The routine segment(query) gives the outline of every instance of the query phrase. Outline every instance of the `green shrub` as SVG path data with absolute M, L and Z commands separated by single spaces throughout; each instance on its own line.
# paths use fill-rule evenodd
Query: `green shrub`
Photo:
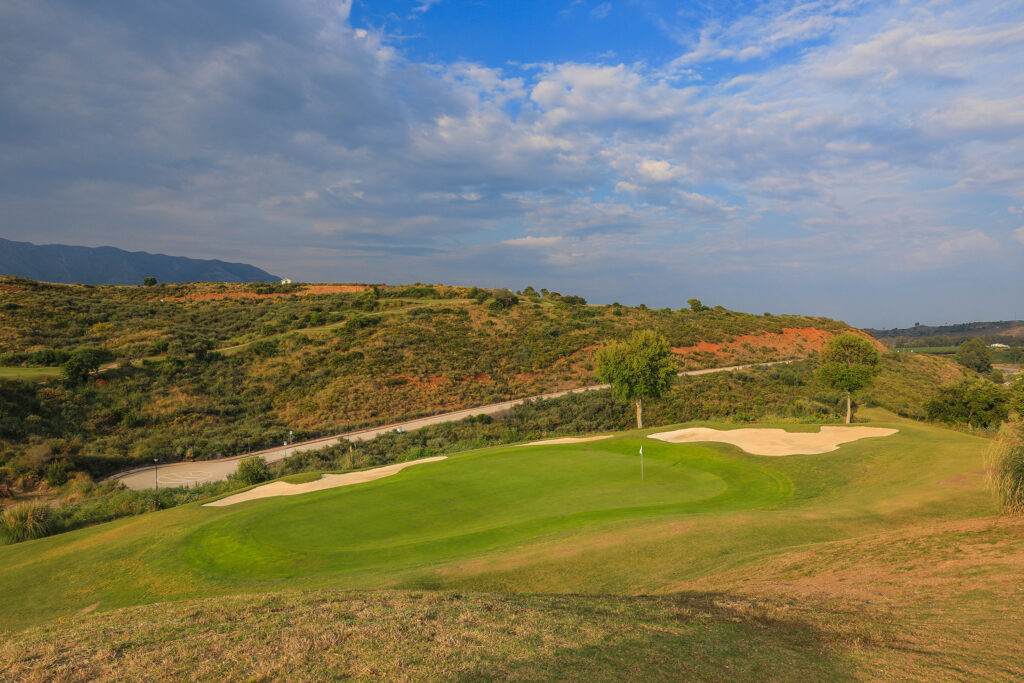
M 1005 425 L 997 441 L 993 444 L 989 469 L 990 482 L 1003 512 L 1007 514 L 1024 514 L 1024 424 Z
M 1009 398 L 1006 391 L 1000 387 L 991 383 L 972 379 L 965 379 L 959 382 L 940 387 L 936 395 L 927 402 L 925 406 L 929 419 L 940 421 L 950 424 L 962 424 L 978 427 L 998 426 L 1008 415 Z
M 0 515 L 0 526 L 11 541 L 17 542 L 39 538 L 49 535 L 53 530 L 53 516 L 51 508 L 44 504 L 28 503 L 9 508 Z
M 68 481 L 68 475 L 66 467 L 62 462 L 54 461 L 48 467 L 44 479 L 50 486 L 57 487 L 61 486 Z
M 270 479 L 272 475 L 265 459 L 260 456 L 253 456 L 241 460 L 235 475 L 236 480 L 245 485 L 252 485 L 264 482 Z

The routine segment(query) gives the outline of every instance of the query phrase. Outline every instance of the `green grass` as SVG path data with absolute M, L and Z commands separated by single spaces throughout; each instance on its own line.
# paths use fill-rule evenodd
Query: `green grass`
M 680 445 L 644 440 L 646 479 L 639 481 L 638 433 L 586 444 L 486 449 L 407 469 L 396 476 L 357 486 L 215 508 L 190 505 L 0 549 L 0 625 L 5 631 L 47 621 L 100 601 L 102 610 L 166 600 L 301 588 L 427 588 L 514 592 L 651 593 L 670 590 L 673 585 L 808 544 L 842 539 L 934 519 L 955 519 L 991 513 L 991 503 L 983 490 L 939 486 L 941 480 L 980 469 L 987 440 L 900 420 L 897 436 L 855 442 L 829 454 L 772 458 L 747 455 L 729 445 Z
M 367 484 L 214 509 L 191 505 L 0 548 L 0 677 L 17 679 L 116 680 L 158 677 L 303 679 L 372 678 L 406 679 L 767 680 L 810 679 L 952 680 L 1015 679 L 1024 675 L 1017 651 L 1024 634 L 1024 522 L 998 521 L 981 472 L 988 440 L 898 418 L 877 409 L 864 409 L 862 419 L 901 430 L 894 436 L 853 442 L 832 453 L 772 458 L 753 456 L 725 444 L 666 444 L 629 431 L 612 439 L 573 445 L 490 448 L 418 466 Z M 646 479 L 640 482 L 637 447 L 644 442 Z M 815 425 L 784 425 L 791 431 L 817 430 Z M 309 472 L 288 479 L 296 483 L 320 476 Z
M 25 381 L 41 381 L 60 376 L 61 371 L 61 367 L 40 367 L 0 366 L 0 380 L 11 379 Z

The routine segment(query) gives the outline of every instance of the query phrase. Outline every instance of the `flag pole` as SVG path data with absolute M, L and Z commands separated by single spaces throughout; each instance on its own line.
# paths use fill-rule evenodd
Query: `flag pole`
M 641 479 L 643 482 L 644 476 L 643 455 L 643 448 L 641 444 L 640 448 L 641 470 Z

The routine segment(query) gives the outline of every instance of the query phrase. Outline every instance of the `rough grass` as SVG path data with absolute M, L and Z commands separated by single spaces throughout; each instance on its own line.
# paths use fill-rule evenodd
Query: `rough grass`
M 0 647 L 0 675 L 13 680 L 135 680 L 161 678 L 280 680 L 386 679 L 391 680 L 698 680 L 727 681 L 838 680 L 1020 680 L 1024 674 L 1019 648 L 1024 628 L 1024 520 L 979 519 L 935 524 L 798 549 L 699 580 L 666 587 L 671 593 L 659 596 L 516 595 L 443 591 L 296 592 L 158 604 L 66 618 L 57 623 L 11 635 Z
M 1005 513 L 1015 515 L 1024 514 L 1024 424 L 1004 425 L 997 441 L 993 444 L 989 461 L 989 472 L 990 480 L 999 503 Z
M 31 382 L 47 380 L 60 376 L 61 372 L 61 368 L 57 367 L 30 367 L 8 366 L 0 366 L 0 380 L 4 380 L 11 379 Z
M 313 592 L 165 604 L 69 619 L 66 623 L 24 633 L 0 646 L 0 673 L 17 680 L 135 680 L 157 678 L 280 680 L 496 680 L 782 680 L 800 677 L 823 681 L 849 674 L 851 665 L 841 646 L 842 632 L 826 632 L 808 621 L 806 614 L 780 612 L 759 600 L 737 599 L 727 595 L 699 594 L 655 598 L 471 595 L 452 593 L 373 593 Z

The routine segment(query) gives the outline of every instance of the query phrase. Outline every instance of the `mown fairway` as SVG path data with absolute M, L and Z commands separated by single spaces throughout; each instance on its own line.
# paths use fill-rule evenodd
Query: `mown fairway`
M 852 443 L 830 454 L 773 458 L 747 455 L 725 444 L 677 445 L 645 440 L 646 480 L 639 481 L 638 432 L 587 444 L 494 448 L 416 467 L 372 483 L 287 498 L 266 499 L 223 508 L 182 507 L 0 549 L 1 622 L 6 631 L 70 614 L 98 602 L 100 611 L 128 605 L 217 595 L 309 588 L 454 588 L 486 591 L 638 594 L 672 591 L 674 585 L 812 543 L 839 540 L 924 523 L 981 516 L 993 512 L 979 475 L 986 440 L 905 421 L 876 421 L 902 430 L 895 436 Z

